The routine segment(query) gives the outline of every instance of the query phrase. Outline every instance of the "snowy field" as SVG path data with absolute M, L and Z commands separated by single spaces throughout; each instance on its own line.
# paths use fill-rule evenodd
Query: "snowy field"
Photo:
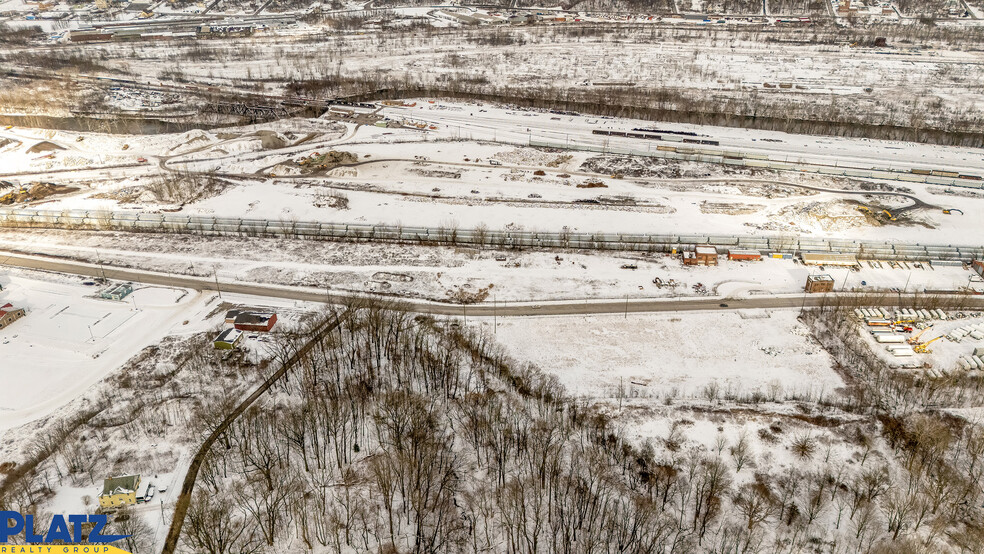
M 137 286 L 131 297 L 119 302 L 96 297 L 100 287 L 84 286 L 77 279 L 57 278 L 45 280 L 14 275 L 0 276 L 0 304 L 8 302 L 26 309 L 27 315 L 0 332 L 0 357 L 8 361 L 0 366 L 0 376 L 7 392 L 0 404 L 0 428 L 8 428 L 44 416 L 75 398 L 142 349 L 155 343 L 166 334 L 181 327 L 184 320 L 192 318 L 205 308 L 201 293 L 178 289 Z
M 698 397 L 710 386 L 718 388 L 721 397 L 728 393 L 741 396 L 759 392 L 783 399 L 790 395 L 829 396 L 844 384 L 831 368 L 832 360 L 809 336 L 806 327 L 798 322 L 796 309 L 750 312 L 700 312 L 669 315 L 645 315 L 538 318 L 507 320 L 499 324 L 495 335 L 511 357 L 532 363 L 556 377 L 572 394 L 590 397 L 612 398 L 622 390 L 629 397 Z

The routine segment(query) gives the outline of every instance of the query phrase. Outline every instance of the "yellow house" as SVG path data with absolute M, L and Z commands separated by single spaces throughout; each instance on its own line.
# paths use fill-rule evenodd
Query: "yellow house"
M 139 475 L 133 475 L 108 478 L 104 480 L 104 487 L 102 493 L 99 497 L 100 508 L 115 508 L 127 505 L 133 505 L 137 503 L 137 493 L 139 489 L 141 480 Z

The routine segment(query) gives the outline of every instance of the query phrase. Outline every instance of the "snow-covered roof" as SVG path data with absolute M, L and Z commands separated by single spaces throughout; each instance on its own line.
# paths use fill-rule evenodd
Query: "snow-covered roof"
M 855 254 L 841 253 L 832 253 L 804 252 L 801 256 L 804 264 L 829 265 L 857 265 L 857 258 Z
M 235 321 L 236 324 L 244 324 L 253 325 L 266 324 L 276 314 L 270 313 L 265 313 L 245 312 L 236 316 Z
M 229 328 L 222 332 L 215 340 L 215 342 L 224 342 L 228 343 L 233 344 L 237 341 L 242 334 L 242 331 L 234 328 Z
M 104 486 L 102 496 L 109 496 L 119 494 L 126 494 L 136 491 L 140 479 L 140 475 L 132 475 L 128 476 L 124 476 L 108 478 L 104 480 Z

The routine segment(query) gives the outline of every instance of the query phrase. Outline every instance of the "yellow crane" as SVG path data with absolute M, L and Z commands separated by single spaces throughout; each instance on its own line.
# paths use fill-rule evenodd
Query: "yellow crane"
M 908 339 L 908 344 L 918 344 L 920 336 L 933 327 L 930 326 L 923 329 Z
M 913 348 L 914 351 L 918 353 L 929 353 L 931 352 L 928 347 L 930 344 L 944 337 L 941 335 L 924 343 L 915 345 Z

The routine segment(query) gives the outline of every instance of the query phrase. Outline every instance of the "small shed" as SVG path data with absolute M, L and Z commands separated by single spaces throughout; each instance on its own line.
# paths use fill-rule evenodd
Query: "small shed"
M 100 294 L 101 298 L 112 300 L 121 301 L 133 292 L 132 284 L 128 283 L 122 283 L 110 287 L 104 290 Z
M 243 333 L 240 329 L 230 328 L 225 330 L 215 339 L 213 343 L 216 350 L 232 350 L 237 348 L 243 337 Z
M 225 317 L 225 324 L 234 324 L 237 316 L 243 312 L 242 310 L 234 309 L 226 312 Z
M 805 288 L 806 293 L 817 293 L 832 292 L 834 287 L 834 280 L 829 274 L 818 274 L 808 276 Z

